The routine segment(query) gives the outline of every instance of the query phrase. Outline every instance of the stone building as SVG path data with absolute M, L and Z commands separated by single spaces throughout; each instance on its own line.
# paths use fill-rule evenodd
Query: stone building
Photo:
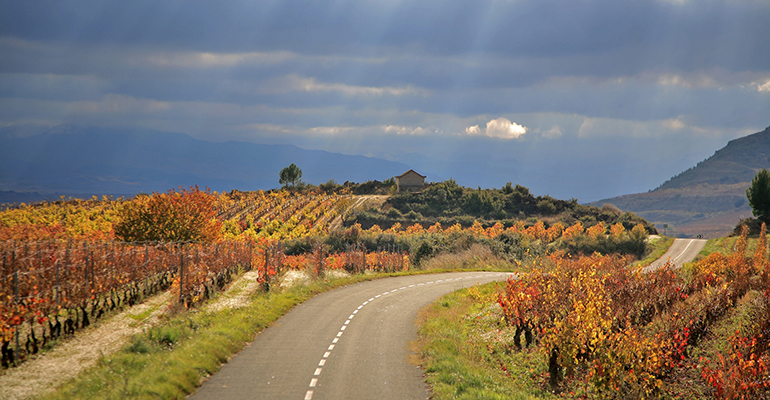
M 422 190 L 425 184 L 425 180 L 426 176 L 421 175 L 413 170 L 410 170 L 396 177 L 397 192 L 418 192 Z

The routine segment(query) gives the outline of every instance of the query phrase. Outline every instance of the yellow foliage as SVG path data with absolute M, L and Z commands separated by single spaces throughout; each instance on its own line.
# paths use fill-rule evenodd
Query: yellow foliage
M 617 238 L 621 236 L 625 233 L 625 228 L 622 223 L 615 223 L 610 229 L 610 235 L 613 237 Z
M 582 223 L 578 221 L 573 225 L 565 229 L 563 233 L 562 232 L 562 236 L 565 240 L 569 240 L 575 237 L 583 234 L 584 230 Z
M 605 234 L 606 228 L 603 222 L 599 222 L 599 223 L 591 227 L 586 230 L 586 235 L 591 238 L 594 239 L 598 239 L 601 235 Z

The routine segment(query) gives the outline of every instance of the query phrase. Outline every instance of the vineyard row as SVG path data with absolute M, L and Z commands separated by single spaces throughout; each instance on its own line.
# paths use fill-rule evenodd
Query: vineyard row
M 310 255 L 285 256 L 281 242 L 263 246 L 244 241 L 233 241 L 210 244 L 190 243 L 140 243 L 106 242 L 43 241 L 39 242 L 1 242 L 2 268 L 0 279 L 0 333 L 3 367 L 7 367 L 36 352 L 49 341 L 75 332 L 112 311 L 139 303 L 149 296 L 171 289 L 174 303 L 187 307 L 199 304 L 224 288 L 240 270 L 258 270 L 258 281 L 268 287 L 275 276 L 285 269 L 302 269 L 321 276 L 326 269 L 345 269 L 352 273 L 366 270 L 393 271 L 409 268 L 409 256 L 390 249 L 370 253 L 360 246 L 348 246 L 347 253 L 327 254 L 318 245 Z

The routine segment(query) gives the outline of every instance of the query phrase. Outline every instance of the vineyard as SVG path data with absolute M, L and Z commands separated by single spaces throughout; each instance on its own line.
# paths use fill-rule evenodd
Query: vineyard
M 300 194 L 287 191 L 276 191 L 268 193 L 259 192 L 239 192 L 219 195 L 217 199 L 217 218 L 222 221 L 225 237 L 230 239 L 241 238 L 277 240 L 295 239 L 311 235 L 319 235 L 326 234 L 332 221 L 351 205 L 351 197 L 347 195 L 311 194 Z
M 121 206 L 122 200 L 99 199 L 95 197 L 89 200 L 83 200 L 75 199 L 29 205 L 23 205 L 13 208 L 8 208 L 0 213 L 0 241 L 32 241 L 58 239 L 67 239 L 92 241 L 101 240 L 110 240 L 114 239 L 113 225 L 117 217 L 117 213 Z
M 330 229 L 355 203 L 350 195 L 318 193 L 299 194 L 290 191 L 213 193 L 192 188 L 130 199 L 69 200 L 7 208 L 0 213 L 0 254 L 3 258 L 0 279 L 0 335 L 3 368 L 14 366 L 62 336 L 71 335 L 119 309 L 139 303 L 160 292 L 170 291 L 175 307 L 196 307 L 221 290 L 242 271 L 256 271 L 263 288 L 268 291 L 285 270 L 301 270 L 320 278 L 328 270 L 345 270 L 350 273 L 405 271 L 438 254 L 460 252 L 477 243 L 487 247 L 494 255 L 514 265 L 532 265 L 533 272 L 507 282 L 497 298 L 503 325 L 495 329 L 510 330 L 510 341 L 488 344 L 489 357 L 499 359 L 513 351 L 531 351 L 545 361 L 543 386 L 567 398 L 630 398 L 675 397 L 680 393 L 727 398 L 766 398 L 770 389 L 770 266 L 764 229 L 752 252 L 745 232 L 732 247 L 677 271 L 666 267 L 647 274 L 627 266 L 644 251 L 645 227 L 641 224 L 547 224 L 543 221 L 443 226 L 439 224 L 361 228 L 358 224 L 342 229 Z M 152 233 L 158 240 L 134 241 L 125 239 L 138 232 Z M 168 239 L 192 232 L 188 239 Z
M 6 208 L 0 215 L 0 253 L 2 257 L 2 274 L 0 278 L 0 333 L 3 368 L 12 365 L 63 335 L 69 335 L 117 309 L 135 304 L 161 291 L 171 290 L 175 301 L 185 307 L 197 305 L 225 286 L 239 271 L 257 269 L 259 280 L 266 284 L 283 268 L 304 268 L 315 261 L 313 270 L 320 274 L 325 268 L 342 268 L 349 262 L 349 269 L 392 269 L 408 267 L 400 254 L 396 264 L 390 254 L 351 251 L 349 255 L 329 255 L 318 253 L 314 260 L 304 256 L 285 257 L 280 241 L 326 233 L 333 219 L 347 208 L 349 196 L 318 194 L 301 195 L 283 191 L 215 194 L 193 188 L 129 200 L 117 199 L 68 200 Z M 164 208 L 156 213 L 174 212 L 173 207 L 181 207 L 181 214 L 197 214 L 193 206 L 205 205 L 216 218 L 214 227 L 221 228 L 213 242 L 128 242 L 117 240 L 116 233 L 126 209 L 154 200 Z M 155 224 L 162 229 L 172 231 L 181 229 L 178 224 L 190 222 L 183 215 Z
M 682 271 L 674 271 L 667 267 L 648 274 L 627 268 L 629 259 L 614 255 L 594 255 L 575 257 L 552 255 L 543 258 L 536 273 L 523 275 L 517 280 L 509 280 L 498 299 L 505 321 L 513 336 L 512 343 L 503 344 L 501 348 L 489 347 L 492 358 L 496 352 L 517 351 L 533 345 L 547 366 L 545 386 L 567 398 L 693 398 L 764 399 L 770 392 L 770 264 L 767 259 L 767 243 L 764 228 L 752 255 L 747 252 L 747 230 L 728 254 L 714 253 Z
M 579 223 L 566 228 L 559 222 L 547 228 L 542 221 L 527 227 L 522 221 L 506 228 L 500 222 L 487 228 L 478 223 L 466 228 L 456 225 L 444 228 L 438 223 L 426 228 L 417 223 L 403 229 L 398 223 L 384 230 L 377 226 L 364 231 L 358 225 L 331 233 L 329 227 L 352 203 L 350 195 L 300 194 L 285 191 L 218 194 L 192 189 L 131 199 L 71 200 L 9 208 L 0 214 L 0 253 L 3 257 L 0 293 L 0 327 L 3 367 L 11 366 L 63 335 L 70 335 L 117 309 L 135 304 L 161 291 L 171 290 L 175 303 L 185 307 L 196 306 L 224 287 L 239 271 L 256 270 L 264 287 L 268 288 L 282 271 L 291 269 L 307 271 L 321 277 L 326 269 L 343 269 L 353 273 L 406 270 L 431 255 L 465 246 L 472 242 L 483 242 L 509 253 L 515 250 L 518 258 L 526 257 L 534 246 L 542 247 L 559 240 L 607 237 L 613 240 L 644 237 L 644 227 L 638 226 L 630 233 L 620 223 L 608 229 L 602 223 L 586 229 Z M 117 240 L 116 231 L 129 232 L 137 226 L 125 228 L 127 218 L 143 208 L 150 209 L 156 230 L 183 231 L 179 224 L 196 223 L 189 216 L 209 213 L 213 218 L 203 229 L 217 228 L 213 241 L 196 242 L 182 241 L 130 242 Z M 164 219 L 156 216 L 163 213 L 182 216 Z M 139 215 L 142 225 L 148 221 Z
M 286 191 L 263 192 L 258 191 L 215 194 L 211 196 L 216 218 L 222 225 L 225 239 L 249 238 L 254 239 L 283 240 L 297 238 L 309 235 L 327 233 L 330 223 L 352 203 L 349 195 L 328 195 L 323 193 L 299 194 Z M 126 204 L 136 200 L 94 198 L 87 200 L 73 199 L 8 208 L 0 213 L 0 241 L 27 241 L 63 239 L 94 241 L 115 239 L 114 224 L 119 221 L 119 214 Z

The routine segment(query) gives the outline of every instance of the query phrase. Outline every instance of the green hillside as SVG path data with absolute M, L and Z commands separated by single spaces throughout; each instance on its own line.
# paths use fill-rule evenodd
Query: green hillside
M 438 223 L 445 227 L 458 224 L 467 228 L 477 221 L 488 227 L 499 222 L 509 227 L 519 221 L 523 221 L 530 226 L 540 219 L 548 225 L 560 222 L 569 226 L 579 221 L 588 228 L 601 222 L 608 226 L 620 222 L 629 230 L 639 223 L 643 224 L 649 233 L 658 233 L 647 221 L 632 213 L 624 213 L 614 207 L 597 207 L 578 204 L 577 199 L 565 200 L 556 199 L 549 196 L 535 196 L 525 187 L 508 183 L 500 189 L 474 189 L 461 186 L 451 179 L 446 181 L 429 184 L 420 193 L 402 193 L 393 195 L 377 206 L 359 210 L 345 217 L 345 224 L 349 226 L 358 223 L 365 229 L 375 225 L 382 227 L 389 227 L 396 223 L 406 226 L 419 222 L 426 227 Z
M 600 206 L 609 203 L 622 209 L 636 213 L 653 223 L 662 231 L 665 224 L 668 232 L 684 237 L 700 235 L 707 237 L 719 237 L 730 233 L 741 218 L 751 216 L 751 210 L 746 200 L 745 191 L 756 172 L 764 168 L 770 168 L 770 126 L 763 131 L 731 141 L 712 156 L 667 181 L 654 190 L 646 193 L 628 195 L 602 200 L 591 204 Z
M 749 182 L 759 170 L 770 167 L 770 126 L 763 131 L 741 138 L 730 141 L 724 148 L 716 151 L 714 155 L 672 178 L 660 186 L 656 191 L 669 189 L 693 187 L 699 185 L 726 185 Z

